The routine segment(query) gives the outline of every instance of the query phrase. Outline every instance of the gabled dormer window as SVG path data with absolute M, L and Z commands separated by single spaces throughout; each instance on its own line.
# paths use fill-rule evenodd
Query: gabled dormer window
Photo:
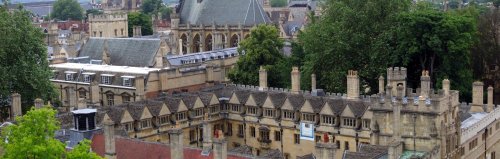
M 203 113 L 203 108 L 197 108 L 199 109 L 195 109 L 194 112 L 194 116 L 197 117 L 201 116 L 205 113 Z
M 67 81 L 73 81 L 74 80 L 74 76 L 76 73 L 77 72 L 70 71 L 66 71 L 65 74 L 66 74 L 65 79 Z
M 295 117 L 295 112 L 287 110 L 283 110 L 283 118 L 286 119 L 294 119 Z
M 231 107 L 231 111 L 234 112 L 241 112 L 241 106 L 236 104 L 232 104 Z
M 275 114 L 276 110 L 274 109 L 264 109 L 264 115 L 265 117 L 269 117 L 274 118 L 275 116 Z
M 309 113 L 302 113 L 302 121 L 315 122 L 315 114 Z
M 159 117 L 159 123 L 162 125 L 170 123 L 169 122 L 169 116 L 168 115 L 164 115 Z
M 101 77 L 101 84 L 105 84 L 110 85 L 112 82 L 112 77 L 115 75 L 107 74 L 102 74 Z
M 371 123 L 370 119 L 363 119 L 362 122 L 362 128 L 365 129 L 370 129 L 370 123 Z
M 330 115 L 321 115 L 321 123 L 323 124 L 334 125 L 335 123 L 335 117 Z
M 187 116 L 186 117 L 186 112 L 178 112 L 176 115 L 176 120 L 179 121 L 186 120 Z
M 122 76 L 123 81 L 122 85 L 123 83 L 123 86 L 132 87 L 133 83 L 133 79 L 136 77 L 132 76 Z
M 214 114 L 212 113 L 217 113 L 221 110 L 220 109 L 219 105 L 213 105 L 215 106 L 210 106 L 209 109 L 209 113 Z
M 133 122 L 128 122 L 130 123 L 124 123 L 125 131 L 130 132 L 134 130 Z
M 247 113 L 249 114 L 256 115 L 257 113 L 257 109 L 259 109 L 255 107 L 251 107 L 251 106 L 247 108 Z
M 145 119 L 141 121 L 141 128 L 144 129 L 151 127 L 151 123 L 150 119 Z
M 356 120 L 353 118 L 343 118 L 343 122 L 342 125 L 348 127 L 355 127 L 356 123 Z

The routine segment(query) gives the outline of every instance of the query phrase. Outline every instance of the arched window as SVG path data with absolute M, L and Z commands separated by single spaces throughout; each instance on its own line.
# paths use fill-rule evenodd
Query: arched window
M 226 48 L 226 37 L 223 33 L 223 35 L 221 35 L 222 40 L 221 38 L 222 45 L 222 49 Z
M 235 33 L 231 38 L 230 42 L 230 46 L 233 47 L 238 47 L 239 40 L 237 35 Z
M 180 53 L 182 54 L 187 53 L 187 38 L 186 34 L 182 34 L 181 38 L 182 42 L 182 51 Z
M 201 42 L 200 35 L 198 34 L 196 34 L 193 39 L 193 46 L 192 51 L 193 53 L 200 52 L 200 48 Z
M 205 39 L 205 51 L 212 51 L 212 47 L 213 43 L 212 35 L 210 34 L 208 34 Z

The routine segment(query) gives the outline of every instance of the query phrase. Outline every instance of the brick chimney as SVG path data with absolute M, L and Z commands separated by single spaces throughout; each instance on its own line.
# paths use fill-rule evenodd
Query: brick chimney
M 114 124 L 113 122 L 107 114 L 106 114 L 103 121 L 104 130 L 105 146 L 105 157 L 108 159 L 116 159 L 115 142 L 115 137 L 114 132 L 115 132 L 114 128 Z
M 15 117 L 20 116 L 22 116 L 21 98 L 21 95 L 17 93 L 13 93 L 12 96 L 11 112 L 12 112 L 11 116 L 12 120 L 15 120 Z
M 267 70 L 262 67 L 264 66 L 260 66 L 259 73 L 259 90 L 262 91 L 266 91 L 268 88 L 267 74 Z
M 473 83 L 473 94 L 472 105 L 470 111 L 473 112 L 484 112 L 483 105 L 484 105 L 483 100 L 483 86 L 484 86 L 483 82 L 478 81 Z
M 213 150 L 214 154 L 214 159 L 227 159 L 227 142 L 222 131 L 223 130 L 218 130 L 217 133 L 217 138 L 214 138 L 213 140 L 214 148 Z
M 487 111 L 489 112 L 493 111 L 494 108 L 492 107 L 494 106 L 493 101 L 493 87 L 491 86 L 490 85 L 487 89 Z
M 176 123 L 175 127 L 168 130 L 168 134 L 170 134 L 170 157 L 172 159 L 184 159 L 183 146 L 183 139 L 182 128 L 180 128 L 180 126 L 176 121 Z
M 294 94 L 299 94 L 300 92 L 300 72 L 298 67 L 292 67 L 291 78 L 292 86 L 291 93 Z
M 359 89 L 360 91 L 359 83 L 359 79 L 358 72 L 353 70 L 349 70 L 348 72 L 347 79 L 347 98 L 350 99 L 359 99 Z
M 445 95 L 449 95 L 450 89 L 450 81 L 448 79 L 444 79 L 442 83 L 442 88 L 445 94 Z
M 313 91 L 317 89 L 316 76 L 315 74 L 311 74 L 311 91 Z
M 420 100 L 424 100 L 429 97 L 430 89 L 430 79 L 429 72 L 427 70 L 423 70 L 422 73 L 421 77 L 421 81 L 420 96 L 419 95 Z

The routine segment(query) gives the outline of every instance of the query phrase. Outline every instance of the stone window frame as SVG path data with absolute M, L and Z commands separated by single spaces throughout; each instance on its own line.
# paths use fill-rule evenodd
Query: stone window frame
M 304 113 L 300 114 L 302 115 L 301 121 L 311 122 L 315 122 L 316 120 L 316 114 L 312 113 Z
M 274 140 L 277 141 L 282 141 L 281 132 L 282 131 L 279 131 L 275 130 L 274 133 Z
M 106 102 L 108 106 L 113 106 L 115 104 L 114 99 L 114 95 L 115 97 L 114 93 L 110 92 L 109 92 L 107 93 L 106 94 Z
M 87 91 L 85 89 L 81 88 L 79 89 L 78 90 L 78 98 L 81 98 L 86 99 L 87 97 Z
M 296 112 L 292 110 L 282 110 L 283 118 L 285 120 L 293 120 L 296 118 L 295 114 L 296 116 Z M 293 118 L 290 118 L 291 117 Z
M 177 112 L 175 115 L 176 122 L 177 121 L 186 121 L 187 119 L 187 112 L 185 111 L 181 111 L 183 112 Z
M 194 109 L 193 112 L 193 116 L 196 117 L 202 117 L 204 115 L 204 111 L 203 108 L 196 108 L 198 109 Z
M 257 115 L 258 113 L 258 107 L 248 106 L 247 109 L 247 114 L 252 115 Z
M 300 135 L 298 134 L 293 134 L 294 136 L 294 144 L 300 144 Z
M 220 112 L 220 105 L 216 104 L 217 105 L 213 105 L 209 106 L 209 113 L 212 114 L 216 114 Z
M 128 123 L 123 123 L 124 127 L 124 130 L 127 132 L 133 132 L 134 128 L 134 126 L 133 122 L 126 122 Z
M 130 95 L 126 93 L 125 93 L 121 95 L 122 99 L 122 103 L 130 103 L 131 101 L 131 95 Z
M 242 107 L 242 105 L 236 104 L 229 104 L 231 105 L 231 109 L 230 112 L 237 113 L 241 113 Z
M 257 129 L 253 126 L 250 126 L 250 131 L 251 137 L 256 137 L 256 130 L 254 129 Z
M 165 125 L 169 124 L 169 120 L 170 116 L 168 115 L 162 115 L 158 117 L 158 121 L 160 125 Z
M 343 117 L 342 120 L 342 127 L 347 127 L 352 128 L 356 127 L 356 119 L 354 118 L 347 117 Z
M 276 109 L 274 109 L 264 108 L 264 114 L 263 112 L 264 116 L 263 114 L 264 117 L 272 118 L 276 117 Z
M 336 117 L 333 115 L 320 115 L 321 117 L 321 125 L 325 125 L 334 126 L 336 122 Z M 328 119 L 329 118 L 331 119 Z
M 362 125 L 362 127 L 360 128 L 365 129 L 367 130 L 370 129 L 371 121 L 370 119 L 362 119 L 362 123 L 361 121 Z
M 90 83 L 91 82 L 91 78 L 93 76 L 89 74 L 85 74 L 83 80 L 84 83 Z
M 141 129 L 145 129 L 150 128 L 152 127 L 151 120 L 152 119 L 144 119 L 140 121 L 140 123 Z
M 244 125 L 242 124 L 238 124 L 238 135 L 239 137 L 243 137 L 244 135 Z
M 66 73 L 65 76 L 65 80 L 68 81 L 74 81 L 74 74 L 76 73 Z

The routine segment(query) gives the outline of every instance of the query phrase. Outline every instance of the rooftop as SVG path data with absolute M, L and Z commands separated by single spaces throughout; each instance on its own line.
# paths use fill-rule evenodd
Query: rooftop
M 91 64 L 73 63 L 63 63 L 59 64 L 55 64 L 49 66 L 52 68 L 59 69 L 65 69 L 80 70 L 83 72 L 87 71 L 100 72 L 122 73 L 124 73 L 137 74 L 146 75 L 150 72 L 154 71 L 158 71 L 161 69 L 157 68 L 139 67 L 120 66 L 106 65 Z
M 471 113 L 471 116 L 461 123 L 461 127 L 462 129 L 467 128 L 473 125 L 478 122 L 483 118 L 489 114 L 485 112 L 480 112 L 478 113 Z

